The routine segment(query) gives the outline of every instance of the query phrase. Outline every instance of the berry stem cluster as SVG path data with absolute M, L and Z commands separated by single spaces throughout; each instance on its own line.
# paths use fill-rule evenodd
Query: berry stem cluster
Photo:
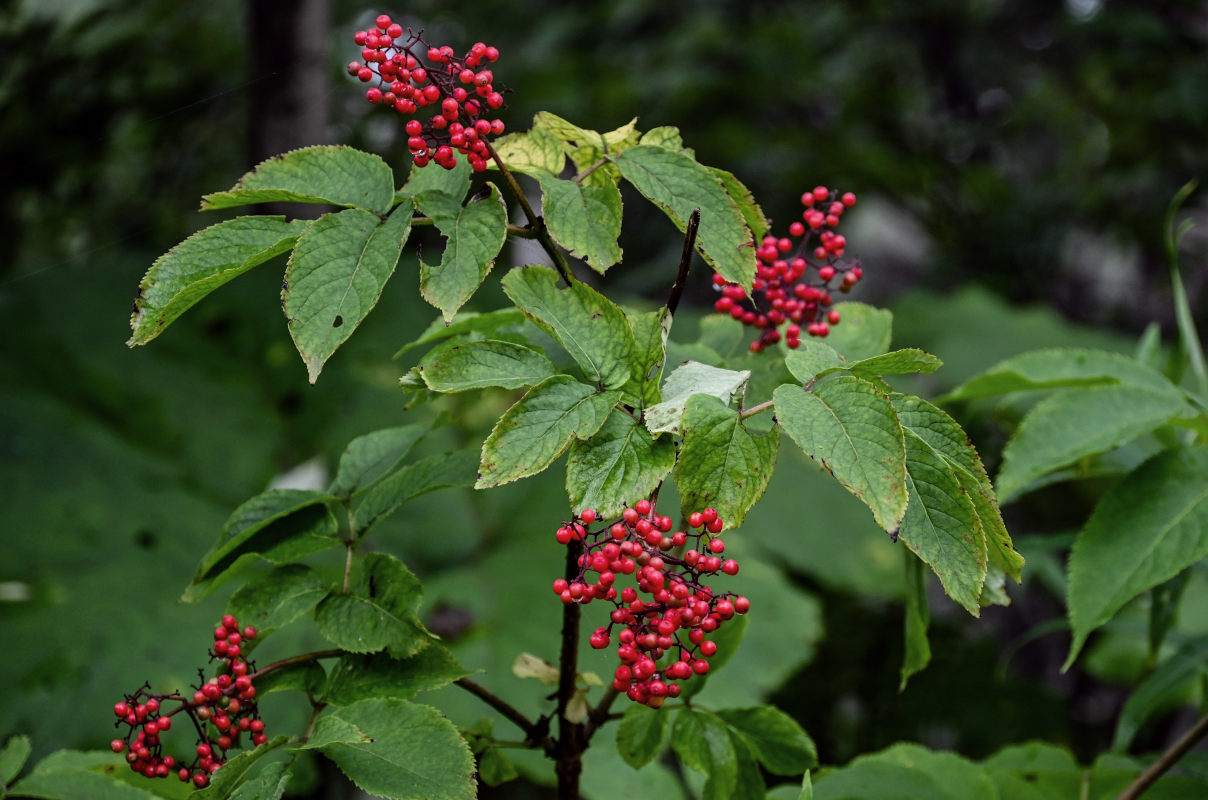
M 239 746 L 241 737 L 246 733 L 255 747 L 266 742 L 265 726 L 259 715 L 253 678 L 260 674 L 242 653 L 246 643 L 257 636 L 256 628 L 249 626 L 241 630 L 235 617 L 227 614 L 215 630 L 210 656 L 219 662 L 219 674 L 208 679 L 201 670 L 202 681 L 190 697 L 178 693 L 154 694 L 146 683 L 113 707 L 118 726 L 127 725 L 126 735 L 111 742 L 111 750 L 124 753 L 131 770 L 149 777 L 165 777 L 175 773 L 182 782 L 192 782 L 198 789 L 207 785 L 211 775 L 227 762 L 228 751 Z M 172 716 L 183 712 L 189 717 L 197 733 L 196 755 L 186 763 L 163 753 L 162 734 L 172 728 Z M 169 711 L 165 705 L 175 705 Z
M 835 232 L 845 211 L 856 204 L 856 196 L 850 192 L 840 195 L 824 186 L 819 186 L 801 196 L 803 207 L 802 220 L 791 223 L 788 237 L 765 236 L 756 251 L 758 263 L 751 296 L 741 286 L 714 275 L 714 286 L 723 295 L 714 303 L 714 309 L 763 332 L 750 346 L 755 353 L 781 341 L 780 326 L 785 325 L 783 337 L 789 350 L 799 347 L 802 329 L 810 336 L 825 337 L 840 320 L 839 312 L 829 307 L 833 304 L 832 291 L 847 292 L 862 279 L 863 271 L 859 263 L 843 261 L 847 238 Z
M 449 170 L 456 166 L 456 152 L 464 154 L 474 171 L 483 171 L 490 156 L 486 146 L 486 137 L 504 133 L 504 121 L 487 119 L 490 113 L 504 106 L 503 94 L 494 87 L 494 75 L 489 66 L 499 58 L 499 49 L 481 42 L 476 43 L 460 58 L 450 46 L 432 46 L 423 39 L 423 32 L 406 29 L 384 14 L 377 17 L 375 26 L 354 33 L 354 42 L 361 47 L 362 60 L 348 63 L 347 72 L 365 83 L 375 83 L 365 92 L 368 103 L 389 107 L 403 116 L 413 116 L 405 125 L 408 147 L 418 167 L 434 162 Z M 414 116 L 431 106 L 436 111 L 426 121 Z
M 719 572 L 733 577 L 740 570 L 737 560 L 724 558 L 725 545 L 718 537 L 725 525 L 712 507 L 689 515 L 687 530 L 672 532 L 672 518 L 656 514 L 651 501 L 642 500 L 625 509 L 621 517 L 594 530 L 589 527 L 598 520 L 594 510 L 585 510 L 557 530 L 555 540 L 579 552 L 573 560 L 578 572 L 569 578 L 555 580 L 552 588 L 565 605 L 586 605 L 597 599 L 613 603 L 609 625 L 596 628 L 588 641 L 595 650 L 611 645 L 613 627 L 620 627 L 617 652 L 621 662 L 614 675 L 613 687 L 633 700 L 656 708 L 682 692 L 681 681 L 709 673 L 709 659 L 718 652 L 717 643 L 709 637 L 726 621 L 749 610 L 750 600 L 732 593 L 716 594 L 704 581 Z M 619 575 L 634 575 L 637 585 L 618 590 L 616 583 Z

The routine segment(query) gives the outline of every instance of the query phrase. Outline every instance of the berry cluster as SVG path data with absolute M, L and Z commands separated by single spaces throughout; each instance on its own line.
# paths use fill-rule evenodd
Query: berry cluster
M 622 664 L 615 671 L 613 686 L 634 701 L 658 708 L 669 697 L 679 697 L 682 681 L 709 672 L 709 660 L 717 651 L 717 643 L 706 638 L 727 620 L 750 609 L 749 599 L 732 593 L 716 594 L 702 581 L 712 574 L 736 575 L 740 566 L 734 559 L 723 559 L 724 543 L 716 537 L 725 524 L 712 507 L 688 516 L 688 531 L 673 532 L 672 518 L 656 514 L 650 501 L 644 499 L 625 509 L 620 519 L 592 531 L 598 515 L 590 508 L 559 528 L 555 537 L 560 544 L 582 542 L 583 553 L 578 560 L 580 575 L 573 580 L 557 579 L 552 588 L 564 603 L 586 604 L 598 599 L 613 603 L 609 626 L 597 628 L 588 640 L 595 650 L 610 646 L 613 626 L 620 626 L 617 652 Z M 635 575 L 637 587 L 616 588 L 617 575 Z M 588 573 L 597 573 L 593 584 Z
M 481 42 L 475 43 L 463 57 L 457 58 L 450 46 L 432 47 L 422 39 L 422 31 L 415 33 L 392 21 L 388 14 L 376 18 L 376 27 L 354 33 L 354 40 L 362 49 L 362 60 L 348 63 L 348 72 L 365 83 L 377 82 L 365 92 L 368 102 L 392 108 L 400 114 L 410 116 L 431 105 L 437 111 L 425 122 L 413 117 L 405 125 L 409 148 L 417 166 L 425 166 L 431 161 L 451 170 L 456 164 L 455 151 L 464 154 L 475 171 L 485 171 L 489 153 L 485 137 L 504 132 L 503 120 L 487 120 L 486 116 L 504 105 L 503 95 L 495 89 L 493 72 L 486 66 L 499 58 L 499 50 Z M 426 54 L 427 66 L 417 54 Z
M 824 186 L 818 186 L 800 197 L 805 208 L 801 221 L 792 222 L 789 229 L 790 237 L 765 236 L 756 252 L 758 263 L 751 298 L 740 285 L 730 283 L 717 274 L 712 281 L 723 296 L 714 303 L 714 310 L 764 332 L 750 346 L 754 353 L 781 341 L 780 326 L 787 321 L 783 337 L 788 348 L 797 349 L 803 325 L 806 333 L 816 337 L 827 337 L 831 327 L 841 322 L 837 310 L 827 310 L 832 304 L 833 280 L 838 279 L 837 291 L 847 292 L 861 279 L 863 272 L 858 262 L 849 263 L 842 260 L 846 245 L 845 237 L 835 232 L 845 211 L 856 203 L 856 196 L 850 192 L 840 195 Z
M 249 625 L 240 631 L 236 618 L 227 614 L 214 632 L 211 660 L 218 660 L 221 674 L 202 681 L 190 698 L 179 693 L 153 695 L 146 684 L 112 707 L 120 725 L 129 726 L 125 737 L 112 740 L 111 749 L 116 753 L 126 752 L 126 760 L 134 771 L 148 777 L 165 777 L 175 773 L 182 782 L 192 782 L 198 789 L 207 785 L 211 775 L 227 762 L 227 752 L 238 745 L 241 736 L 247 732 L 253 745 L 263 744 L 267 739 L 254 697 L 257 693 L 252 681 L 254 669 L 242 654 L 244 642 L 255 638 L 257 631 Z M 196 755 L 187 766 L 170 755 L 164 755 L 161 734 L 171 729 L 173 716 L 182 712 L 189 716 L 198 734 Z M 165 712 L 164 705 L 170 703 L 176 706 Z

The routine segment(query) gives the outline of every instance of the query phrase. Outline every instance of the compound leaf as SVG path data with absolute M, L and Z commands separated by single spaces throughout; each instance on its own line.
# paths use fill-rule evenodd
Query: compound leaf
M 532 265 L 512 269 L 502 280 L 503 289 L 516 306 L 565 348 L 590 380 L 608 389 L 620 388 L 630 379 L 631 361 L 635 345 L 632 331 L 623 311 L 604 296 L 584 284 L 577 282 L 567 288 L 557 288 L 558 276 L 553 270 Z
M 751 232 L 742 212 L 718 177 L 706 167 L 685 154 L 650 145 L 639 145 L 608 157 L 619 167 L 622 174 L 642 195 L 662 209 L 681 231 L 685 231 L 688 219 L 695 209 L 700 209 L 701 219 L 696 247 L 706 262 L 728 281 L 750 289 L 755 276 L 755 258 Z
M 204 195 L 201 209 L 208 210 L 271 202 L 291 202 L 318 203 L 357 208 L 384 215 L 394 203 L 394 178 L 389 165 L 378 156 L 343 145 L 324 145 L 297 149 L 266 160 L 247 173 L 230 190 Z
M 871 383 L 852 376 L 840 376 L 815 385 L 809 392 L 789 383 L 778 387 L 773 394 L 777 420 L 807 456 L 821 464 L 847 489 L 869 506 L 878 524 L 889 533 L 897 532 L 907 508 L 906 465 L 902 428 L 888 397 Z
M 310 382 L 314 383 L 328 358 L 348 339 L 376 304 L 387 281 L 394 272 L 402 247 L 410 233 L 412 216 L 410 207 L 401 206 L 383 222 L 375 214 L 359 209 L 350 209 L 323 217 L 316 221 L 299 237 L 286 270 L 282 301 L 291 336 L 308 369 Z
M 605 422 L 612 408 L 620 398 L 620 392 L 599 392 L 567 375 L 555 375 L 535 386 L 503 415 L 484 443 L 476 488 L 487 488 L 500 485 L 541 472 L 562 454 L 575 438 L 585 439 L 595 434 Z
M 451 321 L 457 311 L 474 293 L 490 271 L 505 241 L 507 224 L 506 211 L 494 184 L 487 184 L 487 195 L 471 200 L 464 208 L 459 198 L 436 190 L 423 192 L 416 197 L 416 204 L 420 212 L 428 216 L 447 240 L 440 265 L 431 265 L 421 260 L 420 271 L 420 290 L 424 299 L 442 311 L 446 321 Z
M 132 334 L 127 343 L 131 347 L 148 343 L 183 313 L 211 292 L 254 267 L 290 250 L 312 221 L 306 220 L 285 221 L 281 216 L 245 216 L 219 223 L 195 233 L 157 259 L 142 279 L 131 322 Z
M 648 496 L 671 470 L 675 463 L 675 448 L 669 437 L 655 440 L 646 429 L 623 411 L 614 408 L 600 429 L 584 441 L 584 436 L 572 444 L 567 465 L 566 485 L 572 509 L 594 508 L 601 516 L 608 517 L 620 514 L 624 506 L 634 498 Z
M 740 526 L 749 510 L 765 492 L 775 466 L 779 437 L 776 427 L 766 433 L 751 433 L 743 426 L 739 413 L 715 397 L 698 393 L 688 400 L 684 416 L 683 444 L 675 468 L 675 478 L 684 515 L 712 506 L 730 529 Z
M 329 758 L 362 790 L 373 795 L 398 800 L 472 800 L 476 795 L 473 756 L 453 725 L 437 709 L 395 698 L 366 699 L 337 710 L 331 715 L 356 726 L 370 741 L 356 742 L 333 742 L 318 748 Z
M 473 341 L 432 352 L 420 362 L 421 375 L 426 385 L 434 391 L 449 393 L 491 387 L 514 389 L 533 385 L 554 375 L 556 371 L 553 364 L 539 350 L 505 341 L 486 339 Z

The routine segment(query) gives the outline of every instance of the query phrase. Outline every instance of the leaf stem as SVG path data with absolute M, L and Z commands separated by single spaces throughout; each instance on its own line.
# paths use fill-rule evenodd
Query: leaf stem
M 600 158 L 600 159 L 584 169 L 583 171 L 575 175 L 572 179 L 575 183 L 579 184 L 595 171 L 607 163 L 607 158 Z
M 774 400 L 768 400 L 743 411 L 740 418 L 745 419 L 763 412 L 774 406 Z
M 527 746 L 532 747 L 540 745 L 544 736 L 540 725 L 532 722 L 523 714 L 512 705 L 481 685 L 466 678 L 459 678 L 454 683 L 482 700 L 500 713 L 520 728 L 526 735 Z
M 693 256 L 700 220 L 700 209 L 696 207 L 690 215 L 686 226 L 684 244 L 676 278 L 666 304 L 669 314 L 674 315 L 683 292 Z
M 271 672 L 291 666 L 321 659 L 339 657 L 345 654 L 344 650 L 337 649 L 326 650 L 300 654 L 272 663 L 258 670 L 250 675 L 253 680 Z
M 544 219 L 535 212 L 512 172 L 506 165 L 491 144 L 483 140 L 490 156 L 500 171 L 510 191 L 524 212 L 529 222 L 528 230 L 532 233 L 529 237 L 537 240 L 549 256 L 560 275 L 569 286 L 576 282 L 563 255 L 554 243 L 548 232 Z
M 1139 797 L 1183 756 L 1208 734 L 1208 715 L 1204 715 L 1184 735 L 1165 751 L 1124 790 L 1117 796 L 1115 800 L 1134 800 Z

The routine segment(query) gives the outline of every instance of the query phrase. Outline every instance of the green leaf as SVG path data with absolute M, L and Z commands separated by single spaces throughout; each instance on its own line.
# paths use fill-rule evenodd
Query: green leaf
M 738 180 L 736 176 L 729 172 L 718 168 L 710 167 L 710 172 L 719 180 L 739 209 L 755 241 L 760 241 L 769 229 L 771 224 L 756 201 L 750 190 Z M 643 138 L 642 144 L 650 144 Z
M 829 345 L 819 340 L 810 338 L 800 342 L 798 349 L 789 351 L 785 357 L 785 364 L 794 377 L 804 385 L 825 375 L 848 367 L 848 361 Z
M 768 771 L 778 775 L 797 775 L 818 765 L 816 745 L 793 718 L 773 706 L 763 705 L 749 708 L 717 711 L 717 715 L 736 733 Z
M 708 638 L 717 643 L 717 654 L 710 659 L 710 671 L 703 676 L 693 677 L 690 682 L 683 684 L 682 699 L 688 700 L 703 691 L 710 680 L 737 654 L 744 639 L 749 622 L 749 615 L 741 615 L 733 618 Z M 799 609 L 801 604 L 795 603 Z
M 511 171 L 535 176 L 541 173 L 556 175 L 560 174 L 566 164 L 566 155 L 562 141 L 545 126 L 536 125 L 529 131 L 509 134 L 497 140 L 494 145 L 496 152 Z M 493 161 L 488 161 L 488 168 L 497 169 Z
M 267 159 L 245 175 L 230 190 L 204 195 L 201 210 L 207 210 L 270 202 L 290 202 L 319 203 L 358 208 L 384 215 L 393 205 L 394 181 L 391 169 L 380 157 L 346 146 L 308 146 Z
M 498 747 L 487 746 L 478 757 L 477 772 L 483 783 L 489 786 L 497 786 L 518 778 L 519 774 L 511 760 Z
M 750 352 L 746 343 L 746 328 L 741 323 L 727 315 L 710 314 L 700 321 L 700 336 L 699 343 L 729 362 L 736 358 L 744 358 L 749 356 Z
M 563 180 L 548 172 L 538 170 L 535 174 L 542 188 L 542 211 L 551 237 L 574 257 L 584 259 L 597 273 L 604 274 L 608 268 L 622 260 L 622 251 L 617 242 L 621 230 L 622 201 L 619 189 L 610 181 L 603 184 L 582 186 L 572 180 Z
M 898 744 L 883 752 L 858 757 L 845 767 L 829 771 L 814 780 L 814 800 L 972 800 L 1000 800 L 986 771 L 951 753 L 932 753 L 916 745 Z
M 987 551 L 985 535 L 977 511 L 948 462 L 915 433 L 908 431 L 905 435 L 907 482 L 909 501 L 899 532 L 901 540 L 937 573 L 947 594 L 975 616 L 979 616 L 982 588 L 987 572 Z
M 335 499 L 326 493 L 308 490 L 276 489 L 262 493 L 240 505 L 227 520 L 216 545 L 201 561 L 193 583 L 200 584 L 217 577 L 234 565 L 241 556 L 256 554 L 275 563 L 282 563 L 339 543 L 329 535 L 335 532 L 335 521 L 326 504 Z
M 327 680 L 327 673 L 318 661 L 307 661 L 274 670 L 256 679 L 257 696 L 261 697 L 269 693 L 280 691 L 300 691 L 311 698 L 319 698 Z
M 24 735 L 16 735 L 10 737 L 0 751 L 0 786 L 9 785 L 19 773 L 32 752 L 32 747 L 29 737 Z
M 393 273 L 403 246 L 411 231 L 411 209 L 402 205 L 383 222 L 375 214 L 359 209 L 350 209 L 323 217 L 313 223 L 298 239 L 285 274 L 282 303 L 291 336 L 308 369 L 310 382 L 314 383 L 328 358 L 348 339 L 376 304 L 387 281 Z
M 467 160 L 458 159 L 453 169 L 449 170 L 412 166 L 405 185 L 396 192 L 396 200 L 412 200 L 423 193 L 431 191 L 439 191 L 453 198 L 459 203 L 464 199 L 471 185 L 472 170 Z
M 271 754 L 289 741 L 289 737 L 283 735 L 275 737 L 251 750 L 245 751 L 231 759 L 212 775 L 208 786 L 190 795 L 190 800 L 225 800 L 243 782 L 249 771 L 253 768 L 266 756 Z
M 1187 585 L 1193 574 L 1191 570 L 1184 570 L 1169 580 L 1153 588 L 1150 592 L 1149 624 L 1148 629 L 1149 659 L 1154 662 L 1158 658 L 1167 635 L 1175 625 Z
M 327 715 L 318 719 L 312 732 L 305 742 L 294 749 L 301 750 L 320 749 L 329 745 L 337 743 L 355 744 L 372 742 L 372 738 L 354 724 L 336 715 Z
M 736 751 L 725 724 L 717 715 L 685 706 L 678 709 L 671 735 L 672 747 L 686 766 L 708 776 L 702 794 L 702 800 L 720 800 L 730 797 L 736 785 L 738 768 Z
M 740 209 L 716 175 L 689 156 L 654 146 L 640 145 L 609 157 L 619 167 L 623 176 L 644 196 L 662 209 L 681 231 L 685 231 L 688 218 L 696 208 L 700 208 L 701 218 L 696 247 L 707 263 L 726 279 L 749 290 L 754 279 L 755 259 L 751 232 Z
M 230 796 L 230 800 L 280 800 L 292 776 L 288 763 L 275 762 L 265 765 L 257 774 L 240 785 Z
M 589 380 L 609 389 L 619 388 L 629 380 L 634 347 L 633 334 L 622 310 L 598 292 L 579 282 L 562 289 L 557 287 L 558 277 L 554 271 L 541 266 L 526 266 L 513 269 L 502 280 L 503 288 L 513 303 L 540 327 L 560 343 L 584 371 Z
M 359 788 L 373 795 L 398 800 L 470 800 L 476 796 L 473 758 L 468 747 L 458 734 L 456 728 L 434 708 L 392 698 L 366 700 L 337 710 L 333 715 L 353 724 L 373 741 L 361 743 L 333 743 L 320 748 Z
M 986 537 L 989 563 L 1019 583 L 1024 560 L 1014 548 L 1001 516 L 990 482 L 980 458 L 965 432 L 953 418 L 934 405 L 915 396 L 894 393 L 890 398 L 905 430 L 913 434 L 947 462 L 973 505 Z
M 856 377 L 841 376 L 820 383 L 807 393 L 800 386 L 786 384 L 777 388 L 773 394 L 777 420 L 808 457 L 818 462 L 846 488 L 869 506 L 878 524 L 891 534 L 897 531 L 907 510 L 906 469 L 902 428 L 888 397 L 872 384 Z
M 506 308 L 486 313 L 459 312 L 451 322 L 446 322 L 442 316 L 436 318 L 418 338 L 402 347 L 394 354 L 394 358 L 398 358 L 412 349 L 453 337 L 470 334 L 480 334 L 488 336 L 497 332 L 522 325 L 526 319 L 519 309 Z
M 232 595 L 228 603 L 228 611 L 238 619 L 241 624 L 254 626 L 262 635 L 270 630 L 281 628 L 311 611 L 330 590 L 328 583 L 311 567 L 301 564 L 287 564 L 278 567 L 259 578 L 247 583 Z
M 449 393 L 491 387 L 514 389 L 534 385 L 555 374 L 555 367 L 544 354 L 532 348 L 504 341 L 485 339 L 434 351 L 420 362 L 421 375 L 429 388 L 436 391 Z
M 732 371 L 689 360 L 671 372 L 662 389 L 663 401 L 648 408 L 645 417 L 646 428 L 653 434 L 665 432 L 680 434 L 683 426 L 683 417 L 689 401 L 694 395 L 705 395 L 713 397 L 728 405 L 735 394 L 740 391 L 750 378 L 750 371 Z
M 647 408 L 661 400 L 659 385 L 666 358 L 667 341 L 672 318 L 665 306 L 655 311 L 642 313 L 632 311 L 625 313 L 635 341 L 634 356 L 630 378 L 622 388 L 627 398 L 632 398 L 636 407 Z
M 222 222 L 195 233 L 157 259 L 142 279 L 131 322 L 132 334 L 127 344 L 133 346 L 149 343 L 184 312 L 211 292 L 254 267 L 290 250 L 311 223 L 308 219 L 286 222 L 281 216 L 246 216 Z
M 648 496 L 671 470 L 675 463 L 675 448 L 670 438 L 654 440 L 647 430 L 630 416 L 619 409 L 613 410 L 600 429 L 584 441 L 582 437 L 571 445 L 567 466 L 566 485 L 572 509 L 592 508 L 604 518 L 619 515 L 625 504 L 635 498 Z
M 471 450 L 460 450 L 435 455 L 396 470 L 361 494 L 353 507 L 357 535 L 362 536 L 374 525 L 415 498 L 429 492 L 444 488 L 473 485 L 477 473 L 478 453 Z
M 774 470 L 779 441 L 777 428 L 765 433 L 750 433 L 744 426 L 738 413 L 716 397 L 699 394 L 689 398 L 684 416 L 683 444 L 675 467 L 675 478 L 684 515 L 713 506 L 730 530 L 740 526 L 749 510 L 763 494 Z
M 12 796 L 26 798 L 38 798 L 42 800 L 159 800 L 156 794 L 112 776 L 87 769 L 63 768 L 59 769 L 36 770 L 12 786 L 9 791 Z
M 335 478 L 328 490 L 331 494 L 345 499 L 364 489 L 395 468 L 430 428 L 425 425 L 414 424 L 405 426 L 383 429 L 357 437 L 350 442 L 340 457 Z
M 1149 432 L 1167 422 L 1183 408 L 1185 402 L 1181 392 L 1169 383 L 1162 389 L 1123 385 L 1100 386 L 1070 389 L 1051 395 L 1035 405 L 1024 417 L 1003 451 L 1003 462 L 997 477 L 998 496 L 1005 502 L 1023 493 L 1028 484 L 1050 472 L 1073 463 L 1084 457 L 1109 450 Z
M 939 399 L 941 403 L 978 398 L 1020 391 L 1098 386 L 1116 384 L 1162 389 L 1170 382 L 1160 373 L 1127 356 L 1110 352 L 1078 348 L 1054 348 L 1027 352 L 1000 362 Z
M 1194 684 L 1208 672 L 1208 636 L 1201 636 L 1187 642 L 1173 655 L 1162 663 L 1136 687 L 1121 710 L 1113 736 L 1112 749 L 1123 752 L 1128 749 L 1140 728 L 1147 720 L 1160 713 L 1171 709 L 1177 701 L 1186 697 L 1189 684 Z
M 1084 772 L 1067 749 L 1045 742 L 1029 742 L 1005 747 L 984 761 L 983 765 L 990 776 L 1006 774 L 1021 778 L 1040 791 L 1044 800 L 1061 800 L 1078 797 L 1084 783 Z M 1002 800 L 1016 800 L 1008 795 Z
M 1166 581 L 1208 554 L 1208 448 L 1182 448 L 1158 453 L 1124 478 L 1101 500 L 1075 542 L 1069 558 L 1068 609 L 1074 636 L 1065 668 L 1069 667 L 1092 631 L 1112 618 L 1116 612 L 1137 595 Z
M 736 775 L 734 789 L 729 796 L 730 800 L 767 800 L 767 788 L 759 765 L 750 747 L 750 742 L 731 727 L 729 733 L 736 757 Z
M 395 659 L 384 653 L 344 656 L 332 668 L 323 700 L 334 705 L 345 705 L 376 697 L 392 697 L 410 700 L 419 692 L 440 688 L 470 674 L 444 647 L 432 642 L 418 653 L 406 659 Z
M 940 359 L 919 349 L 905 348 L 853 362 L 846 367 L 857 376 L 869 378 L 887 375 L 916 374 L 929 374 L 935 372 L 943 363 Z
M 652 129 L 641 136 L 639 144 L 658 147 L 675 152 L 682 152 L 692 157 L 692 151 L 685 148 L 679 128 L 674 126 L 661 126 Z
M 541 472 L 562 454 L 575 438 L 586 439 L 596 433 L 608 418 L 609 413 L 620 397 L 620 392 L 598 392 L 566 375 L 555 375 L 534 387 L 504 414 L 484 443 L 476 488 L 490 488 Z
M 319 604 L 315 614 L 315 621 L 321 634 L 337 646 L 352 653 L 371 653 L 386 649 L 398 659 L 416 654 L 431 641 L 416 615 L 422 596 L 422 585 L 398 558 L 382 553 L 371 553 L 364 561 L 352 592 L 348 594 L 331 594 Z
M 904 690 L 910 677 L 921 671 L 929 664 L 931 653 L 927 635 L 930 619 L 929 608 L 926 591 L 926 575 L 923 569 L 923 562 L 908 550 L 904 550 L 904 555 L 906 578 L 906 592 L 904 634 L 904 653 L 899 691 Z
M 438 191 L 426 191 L 415 198 L 420 212 L 431 218 L 447 241 L 439 265 L 431 265 L 421 260 L 420 271 L 420 290 L 424 299 L 442 311 L 446 321 L 451 321 L 459 308 L 473 295 L 492 267 L 505 241 L 507 224 L 506 209 L 495 186 L 487 183 L 488 194 L 473 199 L 463 208 L 460 198 Z
M 669 713 L 640 704 L 634 703 L 625 711 L 616 732 L 616 741 L 618 752 L 627 764 L 636 770 L 651 762 L 659 753 Z
M 832 308 L 841 314 L 841 323 L 831 327 L 827 343 L 850 361 L 867 359 L 886 353 L 890 345 L 892 330 L 892 312 L 862 303 L 854 302 L 842 302 Z

